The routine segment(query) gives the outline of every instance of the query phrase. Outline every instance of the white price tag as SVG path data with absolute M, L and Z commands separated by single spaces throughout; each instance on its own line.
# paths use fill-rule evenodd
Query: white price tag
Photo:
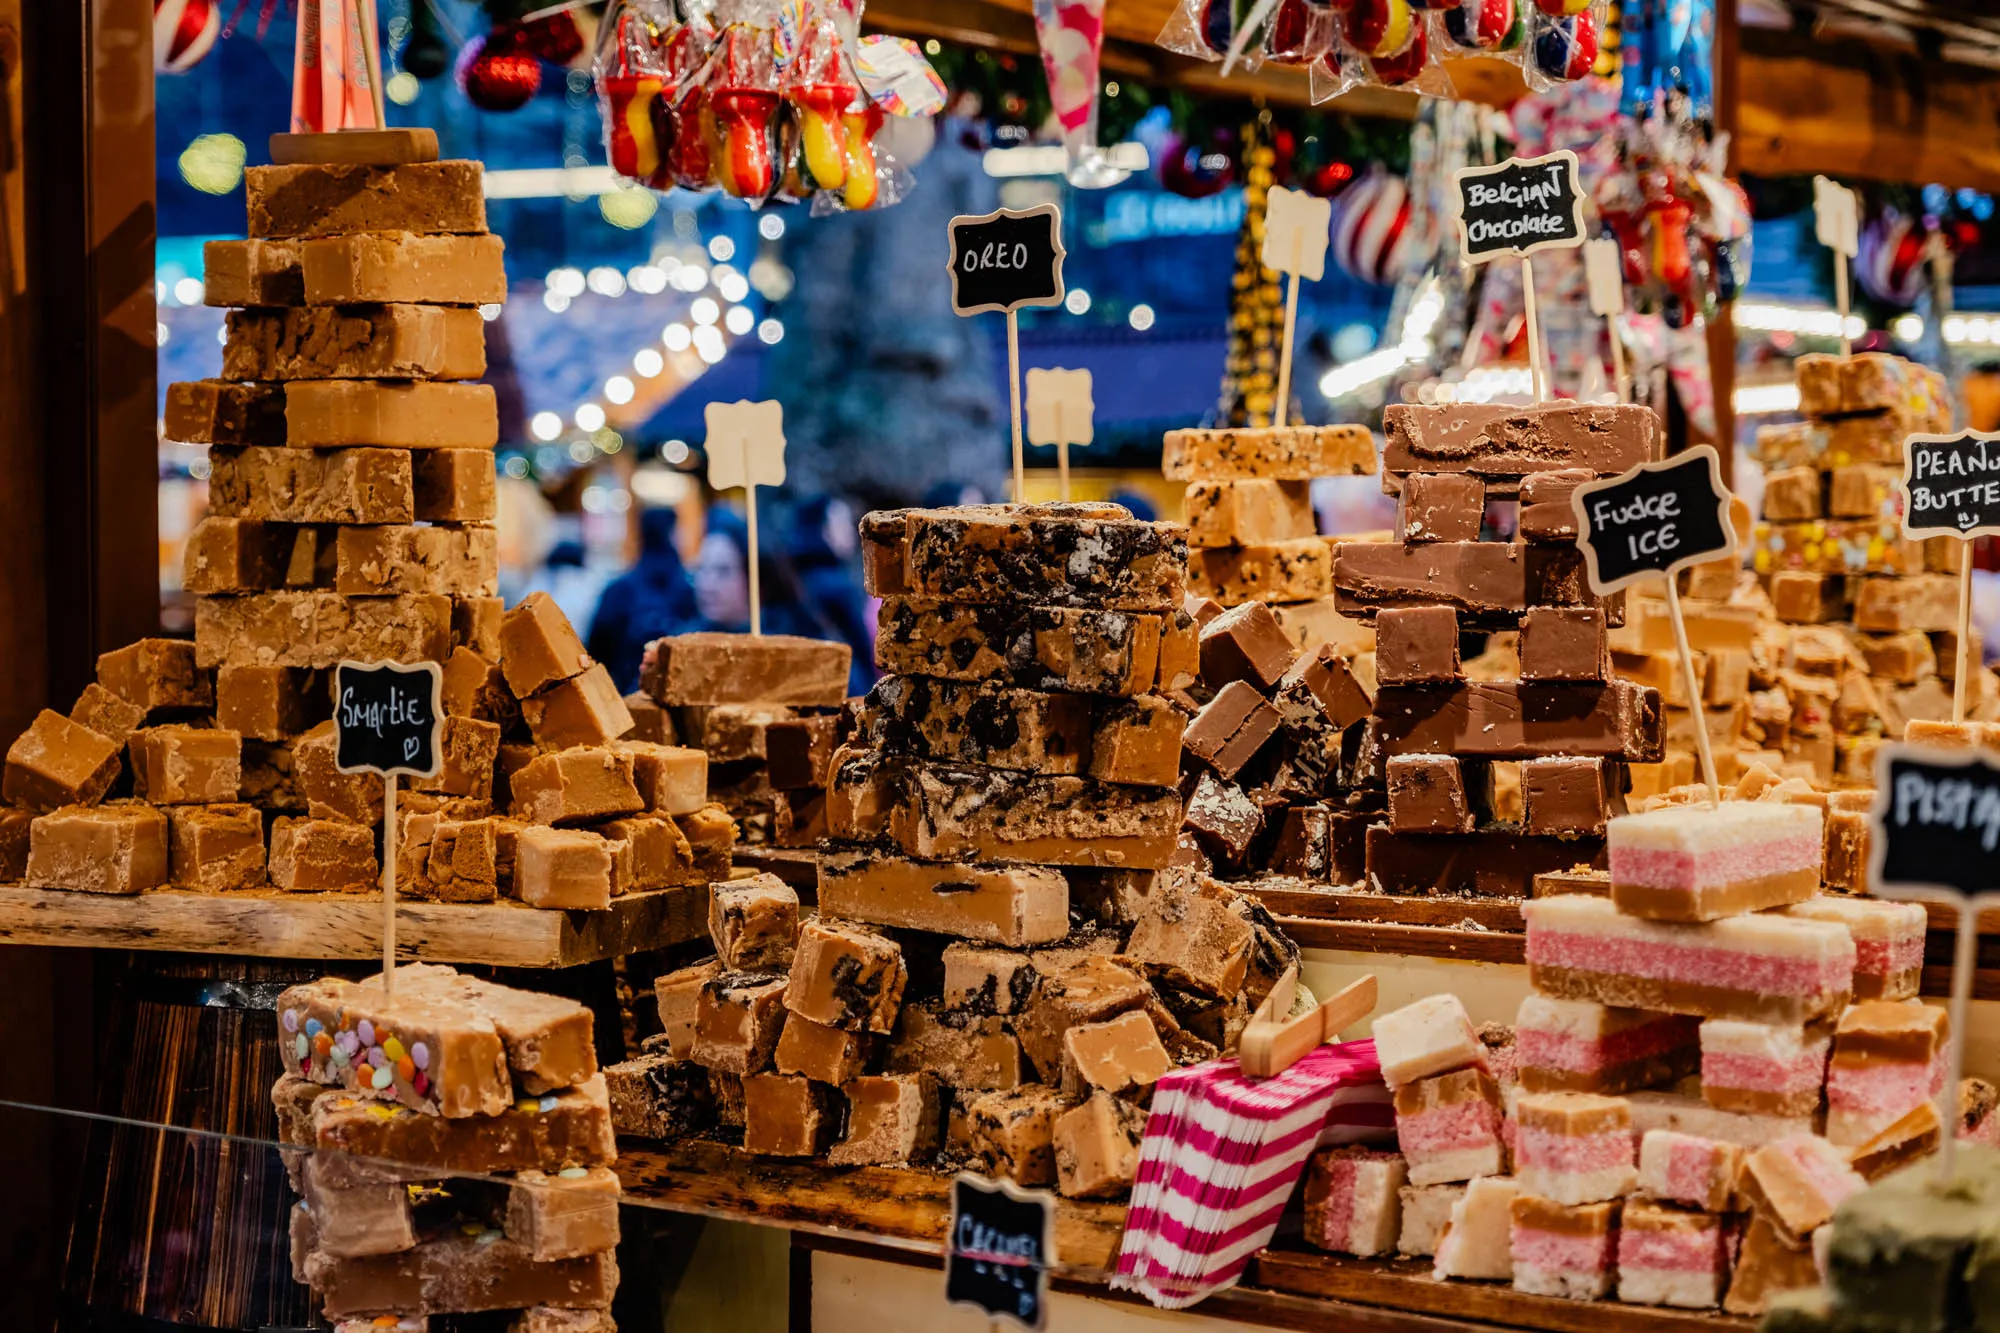
M 1619 243 L 1611 238 L 1595 238 L 1586 242 L 1584 249 L 1589 305 L 1594 314 L 1604 317 L 1614 316 L 1624 311 L 1623 262 Z
M 781 404 L 773 399 L 759 402 L 709 403 L 705 410 L 707 433 L 705 444 L 710 484 L 718 491 L 749 486 L 779 486 L 785 481 L 784 438 Z
M 1037 445 L 1090 445 L 1093 440 L 1093 416 L 1092 375 L 1088 370 L 1030 368 L 1026 372 L 1026 431 L 1028 440 Z
M 1274 187 L 1268 192 L 1267 215 L 1261 262 L 1266 267 L 1314 281 L 1322 280 L 1330 235 L 1331 201 L 1284 187 Z
M 1816 236 L 1820 244 L 1851 257 L 1858 255 L 1858 205 L 1854 192 L 1824 176 L 1815 176 L 1814 183 Z

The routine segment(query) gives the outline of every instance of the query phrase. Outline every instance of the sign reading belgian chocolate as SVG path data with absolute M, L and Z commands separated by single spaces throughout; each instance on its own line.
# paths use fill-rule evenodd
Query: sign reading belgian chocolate
M 953 285 L 953 310 L 962 316 L 988 311 L 1011 312 L 1024 307 L 1056 306 L 1064 300 L 1060 209 L 1052 203 L 1023 210 L 1002 209 L 982 216 L 962 215 L 951 219 L 949 268 Z
M 1902 521 L 1903 534 L 1914 539 L 1940 535 L 1962 537 L 2000 533 L 2000 435 L 1968 430 L 1951 435 L 1918 434 L 1907 437 L 1902 488 L 1905 499 Z
M 341 773 L 369 772 L 387 777 L 399 774 L 425 778 L 436 776 L 441 766 L 444 717 L 440 701 L 441 670 L 435 662 L 406 665 L 344 661 L 336 667 L 335 688 L 336 766 Z
M 966 1171 L 953 1178 L 946 1262 L 946 1297 L 949 1303 L 968 1305 L 995 1319 L 1005 1319 L 1027 1330 L 1046 1327 L 1048 1267 L 1053 1261 L 1054 1197 L 1047 1191 L 1021 1189 L 1009 1181 L 987 1179 Z
M 1730 555 L 1736 544 L 1729 517 L 1730 495 L 1720 481 L 1718 456 L 1713 448 L 1703 444 L 1664 461 L 1641 464 L 1615 478 L 1581 485 L 1572 493 L 1572 506 L 1578 521 L 1577 544 L 1584 555 L 1593 592 L 1604 596 L 1646 576 L 1671 577 L 1685 566 Z
M 1579 246 L 1584 241 L 1583 200 L 1575 152 L 1563 150 L 1545 156 L 1525 159 L 1513 158 L 1491 167 L 1463 168 L 1453 174 L 1451 205 L 1466 260 L 1475 264 L 1503 256 L 1524 257 L 1540 249 Z

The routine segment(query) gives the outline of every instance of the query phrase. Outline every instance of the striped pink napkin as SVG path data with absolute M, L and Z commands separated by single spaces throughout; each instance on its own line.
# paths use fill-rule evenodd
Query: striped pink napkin
M 1372 1039 L 1317 1047 L 1289 1069 L 1271 1079 L 1246 1079 L 1233 1057 L 1174 1071 L 1160 1080 L 1155 1089 L 1112 1287 L 1139 1292 L 1160 1308 L 1181 1309 L 1238 1282 L 1251 1256 L 1267 1245 L 1315 1147 L 1393 1139 L 1394 1120 L 1390 1094 L 1382 1081 Z

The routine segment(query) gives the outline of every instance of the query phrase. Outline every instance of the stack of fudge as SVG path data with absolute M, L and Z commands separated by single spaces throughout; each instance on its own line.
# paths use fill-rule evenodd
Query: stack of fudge
M 1188 482 L 1184 505 L 1190 550 L 1188 582 L 1193 593 L 1226 608 L 1254 601 L 1265 602 L 1292 643 L 1302 648 L 1329 643 L 1349 649 L 1366 641 L 1334 609 L 1331 543 L 1319 534 L 1309 488 L 1314 477 L 1374 474 L 1378 464 L 1373 436 L 1363 425 L 1328 425 L 1174 430 L 1164 437 L 1163 468 L 1168 480 Z
M 1349 807 L 1379 813 L 1365 830 L 1365 879 L 1369 889 L 1395 895 L 1486 894 L 1527 897 L 1535 874 L 1602 862 L 1605 821 L 1623 808 L 1628 764 L 1659 762 L 1663 743 L 1660 693 L 1610 674 L 1606 631 L 1622 617 L 1623 598 L 1598 599 L 1588 585 L 1569 498 L 1578 485 L 1653 458 L 1660 424 L 1648 408 L 1564 403 L 1526 409 L 1479 405 L 1391 406 L 1385 415 L 1384 485 L 1400 497 L 1398 541 L 1336 545 L 1333 580 L 1340 610 L 1374 623 L 1376 698 L 1349 773 Z M 1518 679 L 1469 679 L 1461 655 L 1462 634 L 1518 629 Z M 1518 501 L 1517 540 L 1480 540 L 1481 515 L 1493 499 Z M 1518 764 L 1519 821 L 1499 819 L 1494 807 L 1495 764 Z
M 360 982 L 327 979 L 291 987 L 276 1002 L 283 1074 L 272 1093 L 291 1182 L 302 1198 L 293 1211 L 290 1254 L 297 1279 L 315 1290 L 336 1330 L 425 1330 L 437 1316 L 519 1310 L 510 1333 L 613 1333 L 609 1310 L 618 1280 L 620 1181 L 610 1168 L 616 1149 L 604 1079 L 597 1066 L 591 1013 L 572 1001 L 507 988 L 435 965 L 398 968 L 391 1001 L 379 976 Z
M 852 651 L 846 644 L 789 636 L 700 632 L 658 639 L 647 647 L 635 715 L 641 718 L 640 736 L 670 744 L 676 737 L 709 756 L 709 795 L 735 819 L 743 842 L 809 849 L 825 836 L 825 794 L 833 753 L 846 728 L 843 715 Z
M 869 590 L 884 599 L 877 660 L 888 674 L 859 706 L 855 735 L 834 757 L 814 916 L 772 875 L 715 885 L 709 922 L 716 958 L 661 978 L 656 989 L 664 1032 L 642 1058 L 608 1071 L 619 1127 L 658 1138 L 737 1129 L 747 1151 L 848 1164 L 920 1164 L 969 1160 L 991 1174 L 1085 1198 L 1119 1194 L 1131 1183 L 1151 1088 L 1163 1073 L 1232 1047 L 1250 1013 L 1298 952 L 1254 903 L 1187 870 L 1168 871 L 1182 814 L 1177 789 L 1183 716 L 1159 694 L 1191 679 L 1196 649 L 1184 599 L 1185 547 L 1174 527 L 1135 521 L 1117 505 L 1060 505 L 905 511 L 871 515 L 863 523 Z
M 1901 535 L 1898 491 L 1908 434 L 1949 432 L 1952 410 L 1946 383 L 1936 371 L 1884 352 L 1849 356 L 1805 355 L 1794 362 L 1803 422 L 1760 429 L 1756 447 L 1767 471 L 1762 520 L 1757 527 L 1752 567 L 1767 581 L 1778 620 L 1795 626 L 1840 625 L 1869 684 L 1877 727 L 1864 727 L 1861 708 L 1832 739 L 1835 772 L 1853 782 L 1868 782 L 1875 736 L 1900 738 L 1906 721 L 1949 719 L 1956 666 L 1957 572 L 1967 544 L 1949 536 L 1910 542 Z M 1974 643 L 1968 708 L 1993 710 L 1996 694 Z M 1835 643 L 1829 635 L 1815 650 L 1827 656 Z M 1822 763 L 1827 741 L 1816 741 L 1815 764 Z

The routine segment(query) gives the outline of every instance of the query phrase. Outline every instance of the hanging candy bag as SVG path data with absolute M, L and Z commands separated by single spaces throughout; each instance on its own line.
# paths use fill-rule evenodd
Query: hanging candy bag
M 659 43 L 677 24 L 669 8 L 652 0 L 617 0 L 600 27 L 594 71 L 609 164 L 620 176 L 661 189 L 672 183 L 665 176 L 666 143 L 661 136 L 660 114 L 667 76 Z
M 1530 58 L 1524 68 L 1529 86 L 1538 92 L 1558 83 L 1574 82 L 1591 75 L 1597 62 L 1607 13 L 1605 0 L 1532 0 Z

